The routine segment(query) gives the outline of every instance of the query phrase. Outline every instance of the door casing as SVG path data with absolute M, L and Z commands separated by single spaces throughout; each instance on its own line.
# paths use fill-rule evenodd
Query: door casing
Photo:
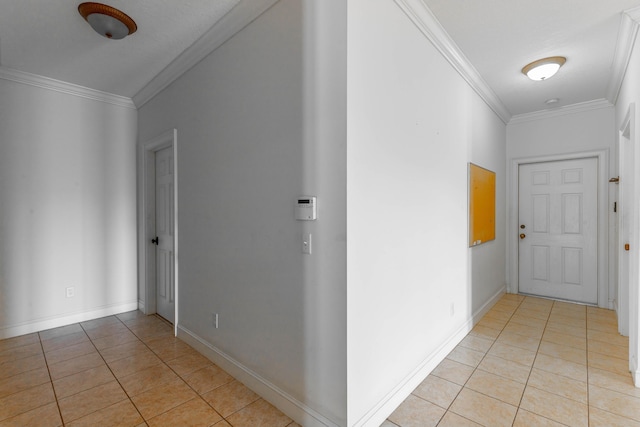
M 627 222 L 630 230 L 623 230 L 621 217 L 618 218 L 619 248 L 620 253 L 624 250 L 620 246 L 627 242 L 631 244 L 631 250 L 627 254 L 628 258 L 625 265 L 621 254 L 619 261 L 619 277 L 618 302 L 617 306 L 619 329 L 620 333 L 629 335 L 629 369 L 636 387 L 640 387 L 640 368 L 638 359 L 640 354 L 640 321 L 639 317 L 640 303 L 640 292 L 638 280 L 640 266 L 639 251 L 637 247 L 640 243 L 640 210 L 638 204 L 640 197 L 640 148 L 637 141 L 636 129 L 635 106 L 632 102 L 629 106 L 626 116 L 619 129 L 618 139 L 620 184 L 620 196 L 623 206 L 630 218 Z M 626 144 L 631 145 L 633 152 L 633 171 L 624 170 L 626 156 L 624 146 Z M 625 180 L 632 180 L 630 203 L 624 201 L 622 188 Z M 622 231 L 629 231 L 629 235 L 625 236 Z M 625 273 L 627 279 L 624 283 Z M 619 211 L 620 216 L 623 211 Z
M 178 269 L 179 265 L 178 238 L 178 206 L 177 129 L 172 129 L 161 134 L 143 144 L 141 148 L 141 173 L 142 181 L 141 190 L 139 242 L 139 295 L 140 301 L 139 308 L 146 314 L 156 314 L 156 273 L 155 248 L 151 241 L 155 234 L 155 152 L 168 147 L 173 147 L 174 161 L 174 266 L 175 300 L 174 333 L 176 332 L 179 319 L 178 301 L 179 297 Z
M 608 220 L 608 193 L 607 189 L 608 183 L 609 157 L 608 149 L 595 151 L 555 155 L 511 159 L 509 207 L 509 219 L 507 223 L 507 231 L 508 275 L 509 281 L 507 291 L 511 293 L 518 293 L 519 289 L 518 266 L 518 244 L 519 234 L 518 213 L 519 165 L 524 164 L 588 158 L 598 157 L 598 262 L 598 306 L 611 309 L 613 304 L 609 299 L 609 295 L 613 295 L 609 288 L 615 284 L 607 286 L 608 280 L 609 239 Z

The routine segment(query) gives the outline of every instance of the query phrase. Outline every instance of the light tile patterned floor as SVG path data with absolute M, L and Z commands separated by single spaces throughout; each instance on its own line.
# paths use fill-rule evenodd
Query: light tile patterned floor
M 614 312 L 607 310 L 517 295 L 505 295 L 433 372 L 389 418 L 382 426 L 492 426 L 640 426 L 640 390 L 633 387 L 627 367 L 628 338 L 618 335 Z M 187 345 L 172 336 L 172 328 L 158 317 L 131 312 L 33 334 L 0 341 L 0 426 L 169 426 L 190 425 L 223 427 L 236 426 L 299 426 L 276 409 Z
M 384 423 L 384 427 L 424 427 L 507 426 L 524 427 L 543 426 L 640 427 L 640 389 L 634 387 L 628 369 L 628 338 L 618 334 L 615 313 L 608 310 L 537 298 L 507 294 L 493 307 L 464 339 Z
M 172 335 L 172 327 L 158 317 L 145 315 L 136 311 L 0 341 L 0 426 L 102 426 L 211 426 L 222 427 L 255 426 L 290 427 L 299 426 L 286 416 L 187 345 Z

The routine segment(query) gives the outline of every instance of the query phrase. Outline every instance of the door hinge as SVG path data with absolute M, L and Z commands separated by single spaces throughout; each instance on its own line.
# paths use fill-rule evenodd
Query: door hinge
M 617 211 L 617 202 L 614 202 L 613 208 L 613 212 L 616 213 Z

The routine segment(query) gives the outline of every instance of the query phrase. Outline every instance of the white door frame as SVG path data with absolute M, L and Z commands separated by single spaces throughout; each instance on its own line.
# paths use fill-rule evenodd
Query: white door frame
M 178 320 L 178 303 L 179 299 L 178 268 L 179 261 L 178 244 L 178 197 L 177 142 L 177 129 L 171 129 L 144 143 L 141 147 L 141 202 L 139 242 L 139 266 L 141 309 L 146 315 L 156 313 L 156 266 L 155 247 L 151 240 L 155 235 L 155 152 L 168 147 L 173 147 L 174 161 L 174 252 L 175 313 L 174 320 L 174 334 L 177 330 Z
M 598 307 L 612 308 L 609 299 L 610 292 L 608 284 L 608 264 L 609 252 L 608 229 L 608 214 L 607 210 L 608 202 L 608 180 L 609 158 L 608 149 L 595 151 L 520 158 L 511 159 L 510 178 L 509 217 L 507 227 L 508 273 L 509 282 L 507 291 L 511 293 L 518 293 L 519 289 L 518 264 L 519 230 L 518 226 L 519 216 L 518 208 L 519 178 L 519 165 L 524 164 L 590 158 L 598 158 L 598 205 L 597 209 L 598 215 L 598 275 L 597 279 L 598 285 Z
M 634 144 L 634 158 L 633 195 L 629 222 L 632 234 L 630 240 L 632 247 L 629 253 L 628 270 L 628 285 L 626 289 L 618 288 L 618 295 L 623 294 L 628 297 L 628 304 L 624 301 L 618 301 L 618 320 L 620 333 L 629 333 L 629 367 L 635 386 L 640 388 L 640 368 L 638 361 L 640 350 L 640 321 L 639 317 L 640 303 L 639 275 L 640 261 L 638 257 L 640 253 L 640 248 L 634 246 L 640 245 L 640 171 L 640 147 L 637 142 L 635 104 L 630 104 L 625 117 L 619 128 L 618 141 L 620 177 L 628 178 L 624 170 L 623 158 L 624 154 L 623 143 Z M 619 216 L 618 231 L 620 238 L 618 244 L 623 246 L 625 237 L 620 234 L 621 216 Z M 619 197 L 624 201 L 622 191 L 619 191 Z M 621 185 L 625 185 L 622 178 Z M 621 269 L 623 264 L 619 263 Z M 620 246 L 619 251 L 623 250 Z

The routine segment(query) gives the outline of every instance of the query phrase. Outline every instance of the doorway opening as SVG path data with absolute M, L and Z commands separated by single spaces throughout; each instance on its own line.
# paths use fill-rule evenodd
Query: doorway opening
M 174 334 L 178 323 L 178 254 L 177 202 L 178 198 L 177 185 L 177 130 L 172 129 L 143 144 L 142 149 L 142 174 L 143 178 L 141 220 L 142 225 L 139 240 L 141 257 L 140 266 L 140 296 L 143 300 L 142 306 L 145 314 L 157 314 L 174 324 Z

